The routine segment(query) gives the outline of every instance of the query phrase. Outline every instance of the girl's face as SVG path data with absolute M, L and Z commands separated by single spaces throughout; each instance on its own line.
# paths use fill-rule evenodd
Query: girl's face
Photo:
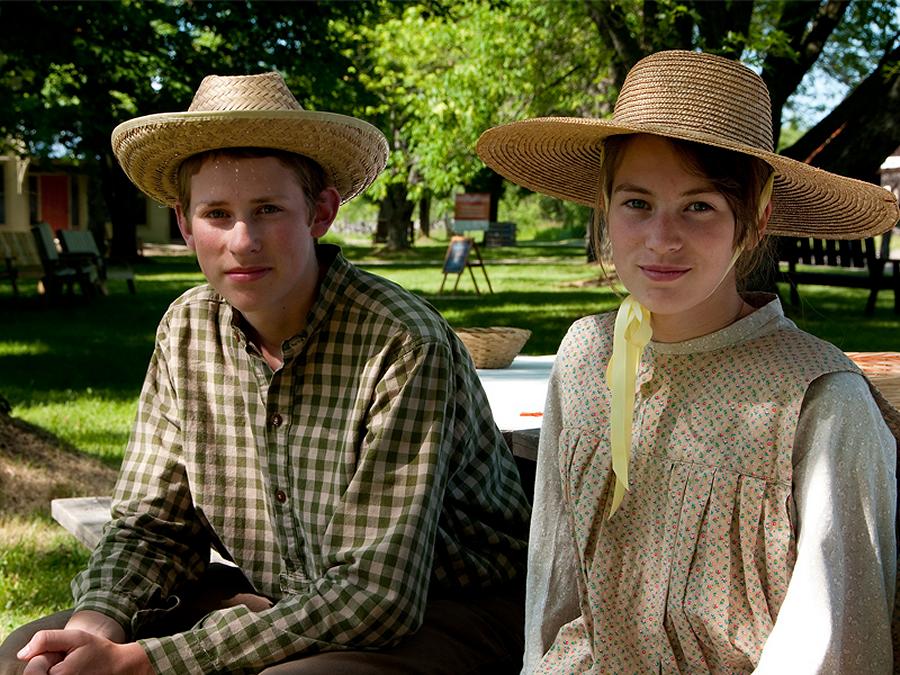
M 648 135 L 635 135 L 629 139 L 613 175 L 607 221 L 613 259 L 618 276 L 631 294 L 652 313 L 653 338 L 665 342 L 681 341 L 713 332 L 732 323 L 741 311 L 743 302 L 737 292 L 735 272 L 731 261 L 734 253 L 735 217 L 724 196 L 705 178 L 687 170 L 673 145 L 664 138 Z

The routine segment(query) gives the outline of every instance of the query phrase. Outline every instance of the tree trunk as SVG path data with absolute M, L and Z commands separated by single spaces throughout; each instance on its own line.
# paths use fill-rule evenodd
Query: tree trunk
M 636 40 L 628 24 L 628 19 L 622 7 L 616 3 L 611 3 L 606 0 L 584 0 L 588 15 L 597 28 L 599 39 L 612 46 L 616 56 L 611 61 L 610 74 L 616 89 L 620 90 L 628 72 L 638 60 L 647 54 L 648 50 Z
M 404 250 L 410 248 L 410 232 L 412 224 L 411 218 L 415 205 L 407 199 L 407 187 L 405 183 L 393 183 L 388 186 L 387 193 L 380 203 L 378 217 L 379 229 L 384 226 L 387 247 L 391 250 Z
M 134 211 L 134 200 L 141 198 L 117 163 L 111 151 L 101 157 L 100 168 L 104 197 L 112 226 L 112 237 L 110 247 L 110 258 L 123 261 L 134 261 L 137 257 L 137 245 L 136 224 L 130 216 Z
M 767 55 L 762 70 L 762 77 L 769 89 L 772 108 L 773 140 L 777 149 L 782 123 L 782 110 L 787 100 L 796 90 L 805 75 L 819 57 L 826 42 L 843 17 L 848 5 L 849 0 L 829 0 L 822 5 L 806 0 L 793 0 L 786 3 L 777 27 L 788 35 L 794 54 L 774 52 Z
M 691 2 L 691 6 L 697 17 L 697 27 L 701 40 L 701 48 L 731 59 L 739 59 L 743 53 L 745 39 L 741 41 L 738 37 L 748 35 L 754 3 L 741 0 L 733 0 L 729 2 L 713 2 L 704 0 Z M 689 41 L 678 48 L 690 49 L 692 45 Z
M 430 237 L 430 217 L 431 195 L 430 191 L 425 190 L 419 202 L 419 219 L 420 229 L 424 237 Z
M 878 174 L 881 163 L 900 145 L 900 46 L 884 57 L 876 69 L 839 104 L 835 109 L 782 154 L 832 172 L 875 183 L 880 183 Z
M 480 170 L 464 187 L 467 193 L 487 193 L 490 195 L 489 218 L 489 222 L 498 222 L 498 210 L 499 202 L 502 197 L 506 185 L 504 180 L 501 175 L 486 167 Z

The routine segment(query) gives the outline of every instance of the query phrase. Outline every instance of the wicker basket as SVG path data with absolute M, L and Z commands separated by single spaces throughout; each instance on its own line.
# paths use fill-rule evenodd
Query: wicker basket
M 847 354 L 863 371 L 871 381 L 894 407 L 900 409 L 900 352 L 848 352 Z
M 454 330 L 470 352 L 476 368 L 489 369 L 505 368 L 509 366 L 530 337 L 532 331 L 525 329 L 510 327 L 488 327 L 484 328 L 461 328 Z

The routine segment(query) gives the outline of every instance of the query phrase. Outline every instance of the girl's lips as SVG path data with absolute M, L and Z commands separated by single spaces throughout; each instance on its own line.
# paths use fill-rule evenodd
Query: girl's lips
M 653 281 L 661 281 L 661 282 L 677 280 L 686 274 L 691 268 L 650 265 L 645 266 L 639 266 L 642 271 L 647 278 Z

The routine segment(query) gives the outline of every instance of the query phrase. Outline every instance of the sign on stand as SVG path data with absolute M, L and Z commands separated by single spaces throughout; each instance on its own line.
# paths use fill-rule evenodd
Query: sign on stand
M 480 291 L 472 267 L 481 267 L 490 292 L 493 292 L 486 270 L 475 240 L 471 237 L 453 236 L 450 241 L 445 257 L 443 268 L 444 274 L 439 293 L 443 292 L 448 274 L 456 274 L 457 278 L 453 288 L 454 293 L 456 291 L 462 274 L 465 269 L 469 270 L 476 292 L 480 296 Z M 472 260 L 473 253 L 476 260 Z
M 454 225 L 454 231 L 458 233 L 477 230 L 482 231 L 489 229 L 490 219 L 490 193 L 460 193 L 455 196 Z
M 444 276 L 439 293 L 443 292 L 448 274 L 456 274 L 457 278 L 453 290 L 456 291 L 462 274 L 465 269 L 469 270 L 476 292 L 481 295 L 472 267 L 481 267 L 490 292 L 493 292 L 482 258 L 474 239 L 467 236 L 453 236 L 449 244 L 443 267 Z M 455 196 L 453 231 L 457 233 L 472 231 L 485 231 L 489 229 L 490 221 L 490 193 L 460 193 Z

